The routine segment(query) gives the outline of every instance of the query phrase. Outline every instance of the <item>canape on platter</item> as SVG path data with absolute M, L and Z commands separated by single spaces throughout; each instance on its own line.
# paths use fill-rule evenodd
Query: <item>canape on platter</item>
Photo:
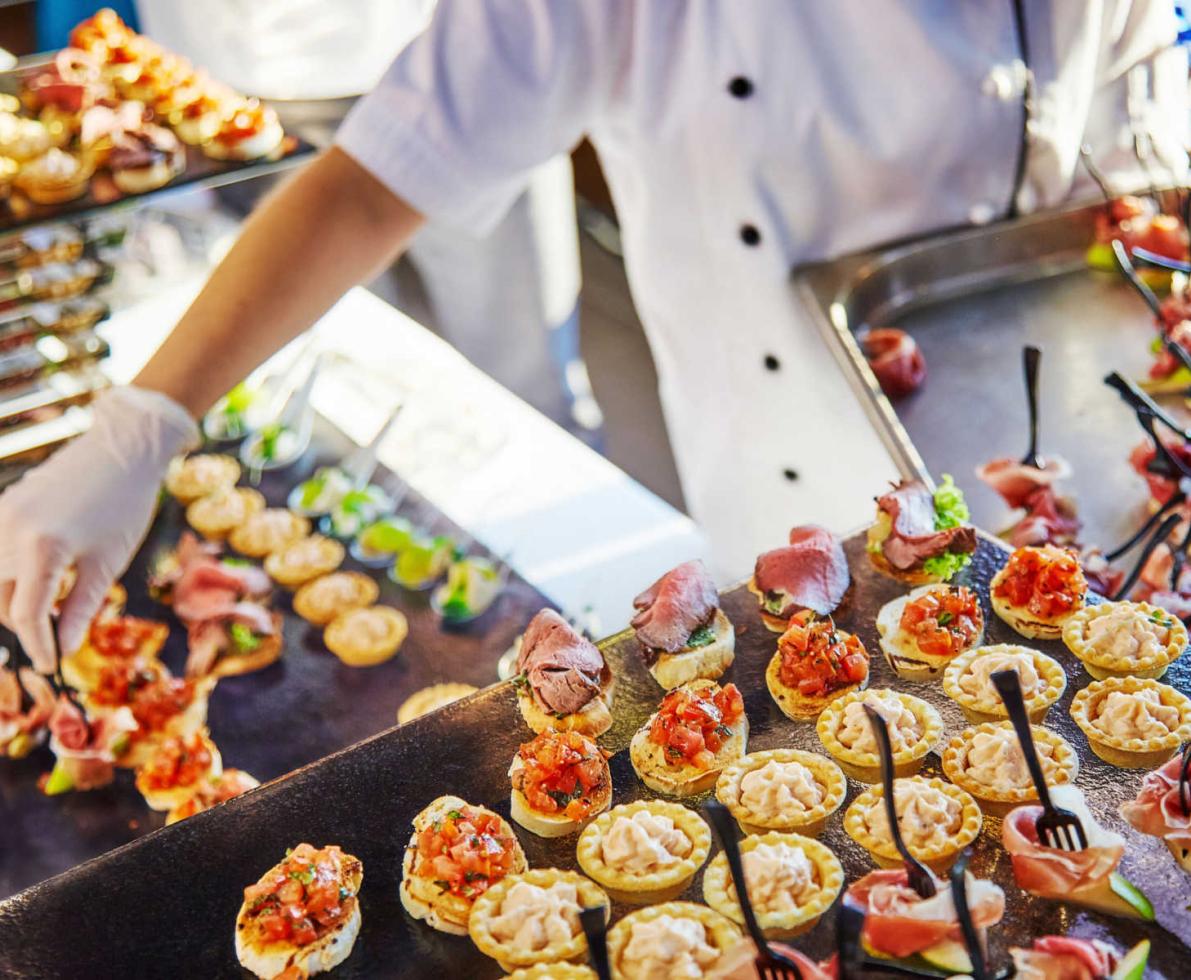
M 556 612 L 545 608 L 533 617 L 523 634 L 518 652 L 516 685 L 519 710 L 527 725 L 537 734 L 546 730 L 573 730 L 596 738 L 610 728 L 614 681 L 611 671 L 598 648 L 579 633 Z
M 208 676 L 214 678 L 239 675 L 263 669 L 279 659 L 283 650 L 282 618 L 280 614 L 255 603 L 238 602 L 202 621 L 191 623 L 188 632 L 188 654 L 186 662 L 186 677 L 193 678 Z
M 745 755 L 749 728 L 742 695 L 733 683 L 722 688 L 714 682 L 700 679 L 681 686 L 664 697 L 658 709 L 634 735 L 630 744 L 630 759 L 637 774 L 644 784 L 657 792 L 680 797 L 692 796 L 712 788 L 723 769 Z
M 745 936 L 723 954 L 715 964 L 709 976 L 715 980 L 762 980 L 757 963 L 757 948 L 751 939 Z M 767 942 L 770 952 L 778 953 L 795 963 L 803 980 L 837 980 L 839 975 L 838 964 L 838 954 L 832 954 L 827 960 L 818 961 L 786 944 Z
M 511 782 L 511 816 L 514 821 L 539 836 L 556 837 L 578 832 L 594 817 L 608 808 L 612 797 L 612 781 L 607 759 L 594 741 L 574 731 L 565 732 L 545 731 L 521 746 L 509 770 Z
M 470 937 L 480 951 L 496 960 L 504 971 L 535 965 L 586 961 L 588 946 L 578 913 L 585 908 L 603 905 L 606 918 L 610 913 L 610 900 L 599 886 L 576 872 L 550 868 L 539 868 L 507 876 L 489 888 L 475 900 L 469 919 L 468 930 Z
M 1174 757 L 1159 769 L 1146 775 L 1136 798 L 1121 805 L 1120 815 L 1132 826 L 1140 832 L 1163 840 L 1179 865 L 1191 874 L 1191 792 L 1187 788 L 1191 775 L 1183 779 L 1180 789 L 1180 779 L 1188 763 L 1186 757 Z
M 681 804 L 657 800 L 644 800 L 618 806 L 599 816 L 583 830 L 577 845 L 577 860 L 584 873 L 600 884 L 615 901 L 637 906 L 673 900 L 687 888 L 708 857 L 711 845 L 711 830 L 698 814 Z
M 849 886 L 844 896 L 843 903 L 866 913 L 861 941 L 868 952 L 898 961 L 906 967 L 940 969 L 949 973 L 967 974 L 973 969 L 964 942 L 949 881 L 935 878 L 935 895 L 922 898 L 909 884 L 909 875 L 904 867 L 871 872 Z M 1006 898 L 1001 888 L 991 881 L 975 878 L 969 872 L 966 876 L 966 899 L 974 923 L 982 942 L 989 929 L 1002 920 Z
M 199 783 L 192 794 L 169 810 L 165 823 L 169 825 L 192 816 L 244 793 L 260 785 L 258 780 L 250 774 L 238 769 L 223 769 L 218 777 L 208 779 Z
M 1090 684 L 1076 694 L 1070 708 L 1070 715 L 1087 737 L 1092 751 L 1103 760 L 1118 767 L 1152 769 L 1168 761 L 1185 741 L 1191 741 L 1191 700 L 1171 686 L 1153 680 L 1133 677 L 1110 677 Z
M 874 566 L 884 573 L 905 583 L 915 585 L 948 581 L 969 563 L 978 544 L 975 529 L 967 523 L 969 514 L 962 492 L 945 473 L 941 483 L 933 493 L 922 481 L 903 481 L 877 499 L 877 517 L 869 530 L 866 549 Z
M 203 152 L 212 159 L 245 161 L 263 158 L 278 151 L 285 136 L 275 111 L 256 100 L 245 100 L 221 120 L 218 130 L 202 145 Z
M 164 605 L 172 606 L 177 617 L 188 625 L 204 620 L 238 602 L 250 601 L 263 604 L 272 590 L 272 582 L 262 569 L 241 559 L 220 556 L 220 544 L 200 539 L 190 531 L 183 531 L 176 547 L 157 556 L 147 579 L 150 596 Z
M 56 700 L 53 690 L 46 678 L 26 666 L 15 670 L 7 666 L 6 651 L 0 654 L 0 758 L 22 759 L 46 740 L 48 733 L 48 723 L 54 711 Z M 29 708 L 24 706 L 26 697 L 30 703 Z
M 184 104 L 172 108 L 167 119 L 175 132 L 184 143 L 196 146 L 206 143 L 218 133 L 223 120 L 234 108 L 235 98 L 231 91 L 208 80 L 199 80 L 198 94 L 191 98 L 189 93 Z
M 60 695 L 49 721 L 50 739 L 49 746 L 55 757 L 54 768 L 38 783 L 45 794 L 54 795 L 72 791 L 85 791 L 102 787 L 112 783 L 117 760 L 127 757 L 131 738 L 138 728 L 138 723 L 127 706 L 87 717 L 63 695 Z
M 408 635 L 409 625 L 403 613 L 389 606 L 378 605 L 346 610 L 330 622 L 324 632 L 324 642 L 328 649 L 347 665 L 357 667 L 375 666 L 388 660 L 394 656 Z
M 886 688 L 852 692 L 834 700 L 819 715 L 816 728 L 820 741 L 846 774 L 859 781 L 873 783 L 882 779 L 879 751 L 865 707 L 874 708 L 885 721 L 892 749 L 893 768 L 895 776 L 908 776 L 917 772 L 944 731 L 942 718 L 930 704 L 911 695 Z
M 84 156 L 68 153 L 55 147 L 51 148 L 42 155 L 24 164 L 14 179 L 15 186 L 27 195 L 34 203 L 47 205 L 64 203 L 80 197 L 86 193 L 94 170 L 94 164 Z
M 1154 910 L 1144 894 L 1116 870 L 1124 854 L 1126 841 L 1122 836 L 1099 825 L 1091 813 L 1082 792 L 1073 785 L 1061 785 L 1049 789 L 1054 806 L 1073 812 L 1084 829 L 1088 846 L 1082 850 L 1070 851 L 1050 847 L 1041 843 L 1035 824 L 1043 811 L 1041 805 L 1025 805 L 1012 810 L 1002 823 L 1002 842 L 1011 859 L 1016 883 L 1022 889 L 1038 896 L 1068 903 L 1085 905 L 1108 914 L 1154 921 Z
M 374 579 L 362 573 L 341 571 L 325 575 L 304 584 L 295 593 L 293 603 L 294 611 L 305 620 L 315 626 L 325 626 L 342 613 L 372 605 L 379 596 L 379 587 Z
M 751 902 L 759 924 L 768 938 L 790 938 L 812 929 L 826 910 L 833 904 L 844 884 L 844 873 L 840 862 L 829 848 L 816 840 L 789 833 L 770 832 L 747 837 L 738 844 Z M 725 853 L 721 852 L 712 860 L 703 876 L 703 896 L 709 906 L 742 926 L 744 921 Z
M 169 627 L 164 623 L 118 614 L 100 615 L 93 621 L 80 648 L 61 662 L 63 677 L 68 685 L 79 691 L 91 691 L 99 682 L 99 677 L 105 666 L 146 663 L 157 660 L 169 632 Z
M 509 824 L 497 814 L 453 796 L 441 796 L 431 803 L 413 819 L 413 834 L 405 852 L 400 893 L 402 905 L 410 915 L 441 931 L 457 935 L 467 935 L 470 916 L 475 899 L 505 877 L 527 871 L 526 858 Z
M 1008 718 L 1008 712 L 990 679 L 992 674 L 1002 670 L 1014 670 L 1018 675 L 1030 722 L 1041 724 L 1052 705 L 1061 698 L 1066 688 L 1067 678 L 1062 665 L 1039 651 L 1026 647 L 1007 644 L 995 644 L 974 649 L 957 657 L 945 670 L 943 682 L 944 692 L 958 704 L 969 722 L 976 724 Z
M 791 616 L 803 610 L 810 610 L 821 615 L 828 615 L 837 608 L 847 592 L 851 582 L 847 560 L 840 540 L 829 531 L 817 525 L 801 525 L 790 530 L 788 545 L 763 553 L 757 558 L 753 575 L 748 584 L 749 590 L 759 598 L 761 618 L 768 629 L 780 633 L 785 630 Z
M 1052 545 L 1023 547 L 1016 550 L 994 577 L 990 586 L 991 603 L 995 614 L 1022 636 L 1035 639 L 1058 639 L 1062 634 L 1066 623 L 1085 606 L 1088 587 L 1077 556 L 1073 550 Z
M 23 165 L 46 154 L 54 145 L 54 141 L 47 127 L 39 121 L 24 118 L 10 112 L 0 112 L 0 154 Z
M 149 808 L 167 812 L 192 797 L 207 780 L 218 780 L 222 772 L 222 760 L 218 749 L 204 727 L 190 737 L 170 736 L 159 741 L 149 759 L 137 770 L 135 781 Z
M 240 477 L 241 469 L 239 462 L 231 456 L 222 454 L 196 454 L 177 458 L 170 463 L 165 478 L 165 489 L 182 504 L 187 505 L 204 496 L 234 486 Z
M 812 837 L 818 836 L 825 829 L 827 818 L 839 808 L 846 794 L 846 780 L 840 767 L 824 756 L 795 749 L 776 749 L 750 753 L 724 769 L 717 780 L 715 791 L 717 799 L 729 808 L 744 834 L 759 834 L 771 831 L 790 832 Z
M 240 965 L 260 978 L 274 978 L 281 975 L 308 976 L 332 970 L 350 956 L 362 922 L 358 898 L 363 876 L 363 862 L 332 844 L 319 849 L 301 842 L 253 885 L 246 888 L 235 926 L 235 948 Z
M 269 555 L 265 560 L 264 567 L 267 574 L 285 588 L 294 589 L 314 579 L 335 571 L 342 563 L 345 557 L 345 549 L 340 542 L 317 534 L 293 541 Z
M 884 605 L 878 613 L 876 624 L 882 651 L 891 668 L 902 679 L 914 681 L 931 681 L 940 678 L 945 668 L 959 655 L 980 645 L 983 639 L 984 619 L 979 600 L 974 591 L 966 587 L 947 584 L 933 584 L 920 587 Z
M 792 617 L 786 630 L 778 641 L 778 648 L 766 670 L 766 682 L 771 695 L 786 716 L 796 721 L 814 719 L 832 700 L 866 688 L 869 678 L 869 656 L 858 637 L 837 628 L 830 617 L 819 617 L 811 610 L 803 610 Z
M 212 541 L 222 541 L 228 533 L 246 521 L 250 516 L 265 509 L 265 499 L 259 492 L 250 488 L 226 487 L 198 499 L 186 507 L 186 522 L 197 532 Z
M 590 967 L 571 963 L 545 963 L 515 970 L 506 976 L 506 980 L 597 980 L 597 975 Z
M 230 532 L 227 543 L 237 552 L 250 558 L 263 558 L 309 535 L 311 526 L 309 520 L 286 509 L 280 508 L 268 508 L 252 515 L 243 523 Z
M 421 689 L 408 697 L 400 706 L 397 713 L 397 724 L 404 724 L 476 692 L 478 688 L 473 685 L 456 682 L 444 682 Z
M 688 681 L 700 678 L 718 680 L 733 662 L 735 654 L 733 626 L 720 608 L 714 582 L 702 561 L 694 560 L 682 564 L 668 572 L 632 601 L 637 611 L 631 622 L 650 673 L 663 688 L 670 690 Z
M 185 152 L 177 137 L 170 131 L 159 126 L 146 124 L 137 129 L 120 132 L 113 137 L 111 149 L 107 153 L 105 163 L 117 187 L 126 194 L 142 194 L 161 188 L 183 172 L 185 165 Z
M 737 926 L 721 914 L 703 905 L 675 901 L 637 910 L 622 918 L 608 933 L 608 954 L 614 977 L 636 980 L 657 977 L 685 977 L 694 978 L 711 976 L 724 955 L 738 943 L 741 935 Z
M 1071 978 L 1087 978 L 1111 980 L 1144 980 L 1151 944 L 1149 939 L 1142 940 L 1123 955 L 1118 948 L 1100 940 L 1051 935 L 1035 938 L 1030 948 L 1011 947 L 1009 951 L 1013 962 L 1014 976 L 1019 980 L 1049 980 Z
M 1119 601 L 1083 607 L 1067 618 L 1061 635 L 1067 648 L 1081 660 L 1089 674 L 1098 679 L 1114 677 L 1159 678 L 1187 650 L 1189 630 L 1179 618 L 1163 609 L 1144 602 Z

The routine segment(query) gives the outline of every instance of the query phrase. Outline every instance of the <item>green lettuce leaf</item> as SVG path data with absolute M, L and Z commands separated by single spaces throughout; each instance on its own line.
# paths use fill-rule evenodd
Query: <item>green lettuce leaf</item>
M 941 482 L 934 493 L 935 513 L 935 530 L 942 530 L 955 527 L 967 522 L 970 515 L 962 491 L 954 482 L 951 474 L 943 474 Z

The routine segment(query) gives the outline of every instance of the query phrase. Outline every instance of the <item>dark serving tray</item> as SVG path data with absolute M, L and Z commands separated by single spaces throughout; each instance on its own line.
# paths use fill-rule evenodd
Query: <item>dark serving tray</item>
M 394 725 L 398 706 L 413 691 L 440 681 L 460 681 L 483 687 L 497 680 L 496 662 L 533 614 L 551 601 L 513 572 L 497 604 L 470 625 L 445 628 L 429 606 L 429 594 L 405 591 L 384 577 L 384 570 L 360 569 L 374 575 L 382 585 L 380 601 L 400 608 L 409 619 L 410 634 L 397 655 L 385 664 L 363 670 L 344 665 L 321 645 L 321 630 L 310 626 L 290 611 L 290 592 L 275 591 L 275 605 L 284 612 L 285 653 L 279 662 L 257 673 L 220 680 L 210 700 L 208 724 L 227 766 L 244 769 L 263 781 L 278 777 Z M 44 747 L 21 761 L 0 760 L 0 896 L 6 896 L 163 826 L 164 814 L 151 812 L 133 786 L 131 771 L 119 771 L 115 784 L 99 791 L 47 798 L 36 787 L 37 777 L 53 766 L 50 751 Z M 171 632 L 162 658 L 180 675 L 186 654 L 186 633 L 169 610 L 147 597 L 146 573 L 154 555 L 175 543 L 185 524 L 180 507 L 173 500 L 166 504 L 126 577 L 129 613 L 170 622 Z M 337 461 L 354 448 L 342 433 L 321 421 L 316 431 L 313 450 L 299 466 L 266 476 L 259 488 L 272 505 L 282 505 L 290 488 L 317 465 Z M 464 533 L 429 503 L 409 492 L 399 510 L 414 522 L 458 538 Z M 373 479 L 394 490 L 395 477 L 382 469 Z M 348 557 L 343 568 L 361 568 Z
M 353 954 L 334 974 L 339 977 L 497 978 L 502 972 L 464 937 L 446 936 L 405 915 L 398 898 L 401 860 L 413 816 L 433 798 L 449 792 L 508 814 L 508 766 L 519 744 L 531 736 L 518 715 L 512 684 L 503 684 L 341 752 L 211 811 L 153 834 L 18 895 L 0 906 L 0 973 L 8 977 L 247 977 L 236 963 L 232 929 L 244 888 L 280 858 L 286 848 L 303 841 L 338 844 L 363 859 L 362 929 Z M 1149 893 L 1160 921 L 1149 926 L 1026 896 L 1016 889 L 995 821 L 986 820 L 973 864 L 977 874 L 993 877 L 1007 891 L 1006 919 L 992 934 L 994 962 L 1003 965 L 1006 946 L 1052 932 L 1108 938 L 1125 947 L 1147 936 L 1153 943 L 1149 978 L 1185 979 L 1191 946 L 1191 883 L 1160 842 L 1125 829 L 1129 844 L 1122 870 Z M 792 746 L 821 751 L 811 724 L 794 724 L 779 713 L 762 679 L 777 640 L 760 622 L 754 597 L 739 586 L 725 594 L 723 605 L 737 629 L 737 660 L 724 679 L 742 687 L 751 726 L 750 749 Z M 632 771 L 626 746 L 662 695 L 640 662 L 632 634 L 622 633 L 602 643 L 618 679 L 615 726 L 602 741 L 611 750 L 615 804 L 649 796 Z M 1078 780 L 1104 824 L 1122 830 L 1117 805 L 1134 794 L 1143 774 L 1111 767 L 1092 756 L 1067 712 L 1072 695 L 1090 679 L 1059 643 L 1039 645 L 1065 663 L 1070 687 L 1047 721 L 1079 750 L 1082 768 Z M 847 541 L 854 582 L 837 621 L 877 651 L 874 618 L 878 607 L 904 590 L 874 571 L 865 557 L 863 534 Z M 531 866 L 575 867 L 575 836 L 545 841 L 515 826 Z M 868 854 L 843 834 L 841 808 L 822 839 L 840 856 L 850 882 L 872 869 Z M 987 600 L 987 583 L 1006 553 L 987 537 L 966 577 Z M 952 735 L 967 723 L 937 685 L 904 685 L 938 706 Z M 819 957 L 828 954 L 832 941 L 831 915 L 795 944 Z M 1191 680 L 1191 658 L 1185 657 L 1166 678 L 1186 691 Z M 994 617 L 987 628 L 989 643 L 1019 639 Z M 872 686 L 888 685 L 891 674 L 880 655 L 874 656 Z M 701 901 L 701 875 L 685 897 Z M 926 772 L 938 773 L 938 756 L 930 755 Z M 299 737 L 285 726 L 272 739 Z M 849 785 L 849 803 L 859 790 Z M 614 920 L 627 910 L 617 904 Z

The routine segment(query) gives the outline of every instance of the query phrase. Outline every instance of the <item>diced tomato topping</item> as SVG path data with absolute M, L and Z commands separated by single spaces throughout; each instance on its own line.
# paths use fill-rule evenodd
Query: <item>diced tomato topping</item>
M 1076 554 L 1073 550 L 1052 545 L 1020 547 L 1011 556 L 1006 566 L 1004 574 L 993 589 L 994 596 L 1005 600 L 1014 607 L 1027 610 L 1032 614 L 1041 618 L 1051 618 L 1073 611 L 1082 605 L 1088 586 Z
M 983 627 L 983 616 L 976 594 L 965 586 L 946 586 L 928 592 L 906 604 L 900 620 L 900 630 L 912 637 L 921 651 L 934 656 L 954 656 L 966 650 L 980 633 Z
M 184 786 L 192 786 L 205 776 L 211 767 L 212 757 L 201 734 L 196 733 L 189 741 L 178 737 L 169 737 L 162 741 L 147 764 L 142 769 L 141 775 L 149 789 L 164 790 Z
M 666 695 L 650 725 L 649 740 L 664 749 L 668 761 L 673 764 L 688 764 L 703 770 L 711 768 L 715 761 L 715 755 L 733 733 L 732 729 L 744 714 L 743 696 L 733 683 L 722 687 L 714 686 L 693 690 L 680 688 Z
M 516 839 L 505 833 L 499 817 L 488 811 L 466 806 L 458 810 L 452 810 L 443 818 L 421 829 L 417 834 L 416 853 L 413 870 L 417 876 L 433 880 L 445 892 L 472 900 L 512 871 Z
M 788 628 L 779 640 L 778 647 L 781 658 L 779 677 L 782 683 L 808 697 L 819 696 L 862 681 L 868 676 L 869 656 L 860 640 L 854 635 L 837 629 L 831 617 L 820 617 L 810 610 L 802 610 L 790 619 Z
M 606 759 L 594 741 L 578 733 L 546 731 L 519 747 L 518 757 L 524 765 L 513 774 L 513 787 L 524 795 L 533 810 L 550 814 L 561 813 L 571 819 L 583 819 L 592 811 L 595 793 L 605 785 Z
M 175 717 L 187 709 L 194 699 L 194 685 L 190 680 L 168 677 L 162 677 L 131 692 L 129 705 L 142 733 L 160 731 Z
M 127 659 L 135 656 L 145 649 L 146 644 L 156 639 L 161 631 L 161 625 L 155 622 L 130 616 L 109 616 L 96 619 L 92 624 L 90 630 L 90 644 L 97 652 L 106 657 Z
M 244 900 L 248 908 L 248 916 L 255 921 L 263 936 L 270 941 L 289 941 L 300 946 L 309 945 L 343 917 L 344 903 L 355 896 L 349 883 L 355 871 L 337 845 L 317 850 L 306 843 L 290 851 L 285 862 L 259 882 L 244 889 Z

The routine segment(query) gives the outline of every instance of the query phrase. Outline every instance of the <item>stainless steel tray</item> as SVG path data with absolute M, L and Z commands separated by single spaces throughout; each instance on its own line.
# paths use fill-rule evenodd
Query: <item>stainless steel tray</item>
M 1113 369 L 1132 377 L 1143 377 L 1151 361 L 1147 348 L 1155 333 L 1148 309 L 1117 275 L 1087 268 L 1084 258 L 1099 205 L 1083 205 L 849 257 L 795 272 L 792 288 L 820 325 L 904 476 L 951 472 L 966 491 L 976 523 L 991 528 L 1004 526 L 1007 511 L 1001 499 L 973 476 L 974 467 L 995 456 L 1020 456 L 1026 448 L 1026 408 L 1020 363 L 1022 344 L 1035 343 L 1044 349 L 1041 385 L 1041 442 L 1043 451 L 1064 455 L 1075 468 L 1069 487 L 1076 492 L 1085 524 L 1084 539 L 1111 548 L 1136 528 L 1148 492 L 1125 460 L 1131 448 L 1144 437 L 1132 414 L 1101 379 Z M 919 392 L 893 404 L 882 394 L 854 338 L 857 333 L 876 326 L 899 326 L 914 336 L 926 356 L 928 375 Z
M 413 816 L 433 798 L 449 792 L 508 814 L 508 766 L 520 743 L 532 737 L 518 713 L 513 686 L 507 682 L 339 753 L 209 812 L 152 834 L 0 903 L 0 975 L 7 977 L 239 977 L 233 946 L 233 925 L 243 889 L 297 842 L 338 843 L 364 861 L 361 935 L 352 956 L 333 973 L 337 980 L 384 977 L 485 979 L 503 975 L 496 963 L 481 955 L 467 937 L 446 936 L 409 917 L 397 901 L 401 862 Z M 1135 793 L 1143 773 L 1112 768 L 1094 756 L 1068 714 L 1071 697 L 1090 680 L 1076 659 L 1058 642 L 1038 645 L 1063 663 L 1071 681 L 1045 722 L 1078 749 L 1082 765 L 1077 781 L 1103 823 L 1126 834 L 1129 845 L 1121 868 L 1153 901 L 1159 921 L 1149 926 L 1025 895 L 1015 886 L 996 820 L 987 819 L 976 846 L 975 871 L 995 879 L 1007 892 L 1007 914 L 991 935 L 996 964 L 1004 966 L 1006 947 L 1049 932 L 1111 939 L 1124 947 L 1151 938 L 1150 980 L 1185 980 L 1191 948 L 1191 884 L 1162 843 L 1125 828 L 1116 807 Z M 813 724 L 792 722 L 781 714 L 765 688 L 764 673 L 778 639 L 760 621 L 755 597 L 741 586 L 724 593 L 723 607 L 737 629 L 737 658 L 724 679 L 741 687 L 750 723 L 749 749 L 793 747 L 822 752 Z M 601 644 L 617 678 L 614 728 L 600 741 L 614 753 L 611 762 L 615 804 L 653 796 L 637 779 L 628 757 L 629 740 L 663 696 L 643 665 L 635 638 L 626 630 Z M 881 605 L 905 589 L 875 571 L 865 555 L 863 533 L 845 542 L 854 582 L 836 617 L 841 627 L 856 632 L 871 652 L 878 649 L 873 619 Z M 1003 548 L 985 536 L 964 580 L 979 590 L 988 619 L 988 642 L 1017 641 L 1016 633 L 988 613 L 987 584 L 1006 556 Z M 575 836 L 545 840 L 514 826 L 531 866 L 575 868 Z M 873 868 L 869 856 L 842 831 L 842 808 L 821 838 L 837 853 L 851 882 Z M 937 685 L 897 684 L 937 706 L 950 736 L 966 726 L 961 713 Z M 823 957 L 834 943 L 832 914 L 794 944 Z M 1191 654 L 1171 668 L 1167 680 L 1186 689 L 1191 677 Z M 872 664 L 872 687 L 888 686 L 894 678 L 878 653 Z M 683 897 L 701 902 L 701 874 Z M 924 772 L 939 774 L 938 755 L 930 754 Z M 845 807 L 862 788 L 851 781 Z M 38 836 L 31 832 L 26 846 L 37 847 Z M 629 910 L 617 904 L 614 920 Z M 288 728 L 269 728 L 273 739 Z

